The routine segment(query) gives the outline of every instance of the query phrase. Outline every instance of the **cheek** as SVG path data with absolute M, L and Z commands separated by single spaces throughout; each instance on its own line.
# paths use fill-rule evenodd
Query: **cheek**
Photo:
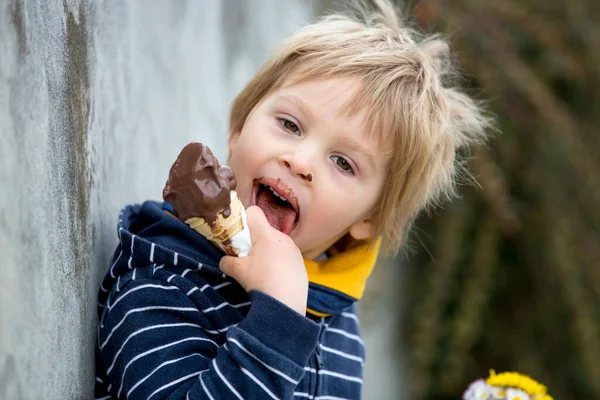
M 361 212 L 359 209 L 361 204 L 364 204 L 364 199 L 359 188 L 355 185 L 342 184 L 344 179 L 339 179 L 339 177 L 335 177 L 330 179 L 328 184 L 324 184 L 322 190 L 319 191 L 319 196 L 318 201 L 319 205 L 317 208 L 322 217 L 332 221 L 333 224 L 349 219 L 354 220 Z
M 357 221 L 369 218 L 370 215 L 378 201 L 381 189 L 379 184 L 373 184 L 369 185 L 353 185 L 338 194 L 334 197 L 338 199 L 344 199 L 338 201 L 334 204 L 338 209 L 352 219 Z
M 243 185 L 246 186 L 251 185 L 251 181 L 260 169 L 265 159 L 263 146 L 253 137 L 245 136 L 247 137 L 241 136 L 236 147 L 230 157 L 230 165 L 235 175 L 239 185 Z

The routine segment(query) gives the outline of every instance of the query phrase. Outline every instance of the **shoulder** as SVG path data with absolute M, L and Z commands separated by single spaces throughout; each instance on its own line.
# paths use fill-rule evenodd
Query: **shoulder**
M 359 358 L 364 362 L 365 353 L 364 344 L 361 333 L 360 324 L 355 305 L 354 305 L 343 312 L 332 317 L 325 323 L 327 342 L 331 344 L 339 350 L 353 355 Z

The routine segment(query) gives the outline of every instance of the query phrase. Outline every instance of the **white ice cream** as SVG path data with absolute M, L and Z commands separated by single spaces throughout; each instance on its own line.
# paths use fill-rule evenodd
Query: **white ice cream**
M 252 246 L 250 231 L 247 221 L 246 213 L 244 208 L 242 206 L 241 212 L 244 229 L 240 232 L 232 237 L 231 240 L 232 245 L 238 250 L 238 256 L 241 257 L 248 255 Z M 232 201 L 234 196 L 234 191 L 231 191 Z

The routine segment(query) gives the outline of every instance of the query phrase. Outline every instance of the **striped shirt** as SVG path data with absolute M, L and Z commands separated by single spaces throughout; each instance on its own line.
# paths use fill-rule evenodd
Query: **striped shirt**
M 292 399 L 359 399 L 365 355 L 354 304 L 324 319 L 302 316 L 270 296 L 258 291 L 248 293 L 235 281 L 221 273 L 217 267 L 222 253 L 194 231 L 164 212 L 168 204 L 147 202 L 142 205 L 128 206 L 120 214 L 118 230 L 120 241 L 100 288 L 98 305 L 99 319 L 96 353 L 96 380 L 95 395 L 97 399 Z

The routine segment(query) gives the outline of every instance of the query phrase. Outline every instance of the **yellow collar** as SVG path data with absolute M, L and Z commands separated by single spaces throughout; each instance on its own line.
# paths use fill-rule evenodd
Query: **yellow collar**
M 347 250 L 338 253 L 335 249 L 329 251 L 331 257 L 322 261 L 304 260 L 310 283 L 339 292 L 356 300 L 362 297 L 367 279 L 371 273 L 375 264 L 380 246 L 382 240 L 378 239 L 373 245 L 371 242 L 360 242 Z M 313 314 L 320 315 L 327 315 L 327 313 L 321 313 L 310 310 Z

